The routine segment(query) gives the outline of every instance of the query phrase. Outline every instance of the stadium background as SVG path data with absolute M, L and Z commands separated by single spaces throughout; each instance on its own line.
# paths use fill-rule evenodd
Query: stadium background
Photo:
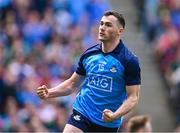
M 180 69 L 179 65 L 180 57 L 180 4 L 180 0 L 86 0 L 53 0 L 2 0 L 0 3 L 0 132 L 11 132 L 9 131 L 21 132 L 25 131 L 38 132 L 43 131 L 50 132 L 62 131 L 69 115 L 75 94 L 69 96 L 43 101 L 38 98 L 35 92 L 35 88 L 40 85 L 45 84 L 49 87 L 54 86 L 70 76 L 75 69 L 78 59 L 83 51 L 90 46 L 97 42 L 97 32 L 98 22 L 105 10 L 114 9 L 124 14 L 126 21 L 126 30 L 123 36 L 123 40 L 125 41 L 129 48 L 133 50 L 140 58 L 142 70 L 142 84 L 139 104 L 134 111 L 127 115 L 126 119 L 134 115 L 141 114 L 148 114 L 152 117 L 153 131 L 175 131 L 180 125 Z M 127 124 L 125 120 L 123 127 Z

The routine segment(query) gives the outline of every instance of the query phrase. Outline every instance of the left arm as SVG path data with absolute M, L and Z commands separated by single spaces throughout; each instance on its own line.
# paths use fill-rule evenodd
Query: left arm
M 106 109 L 103 111 L 103 120 L 106 122 L 110 122 L 126 114 L 133 109 L 138 102 L 139 98 L 140 85 L 134 85 L 130 86 L 126 86 L 126 90 L 128 95 L 128 97 L 124 103 L 114 112 L 110 111 L 112 110 Z

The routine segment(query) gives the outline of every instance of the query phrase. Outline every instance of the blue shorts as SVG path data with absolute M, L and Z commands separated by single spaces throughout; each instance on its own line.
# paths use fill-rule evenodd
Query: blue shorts
M 80 129 L 84 132 L 117 132 L 118 128 L 110 128 L 101 126 L 96 124 L 92 122 L 80 113 L 77 111 L 73 109 L 73 113 L 70 117 L 68 121 L 68 124 L 72 125 Z

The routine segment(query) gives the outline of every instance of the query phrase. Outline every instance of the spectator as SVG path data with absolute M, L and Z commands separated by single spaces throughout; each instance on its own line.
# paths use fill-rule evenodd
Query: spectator
M 151 120 L 149 116 L 145 115 L 138 115 L 140 116 L 135 116 L 129 119 L 128 123 L 127 124 L 127 131 L 130 132 L 138 132 L 136 133 L 140 132 L 138 133 L 145 132 L 152 132 Z
M 68 97 L 63 97 L 60 99 L 54 99 L 57 103 L 50 106 L 47 101 L 42 104 L 39 100 L 33 89 L 36 86 L 46 83 L 51 87 L 60 82 L 74 71 L 75 66 L 71 67 L 73 63 L 76 65 L 77 60 L 82 53 L 85 47 L 84 42 L 85 38 L 89 36 L 90 29 L 92 24 L 90 18 L 92 11 L 87 6 L 91 4 L 92 0 L 80 0 L 76 1 L 76 5 L 74 6 L 73 0 L 53 0 L 49 1 L 37 0 L 0 0 L 0 132 L 6 131 L 7 132 L 13 131 L 22 132 L 38 131 L 57 132 L 63 131 L 64 126 L 72 106 L 72 102 L 76 94 Z M 17 121 L 15 126 L 10 123 L 9 121 L 11 117 L 6 104 L 9 103 L 9 97 L 12 97 L 17 107 L 13 115 L 17 117 Z M 103 6 L 105 11 L 109 4 L 108 1 L 101 0 L 99 6 Z M 50 114 L 48 121 L 41 118 L 46 114 Z M 103 13 L 99 10 L 96 15 L 100 17 Z M 49 113 L 52 107 L 54 114 Z M 56 114 L 61 111 L 64 115 Z M 37 113 L 41 109 L 42 114 Z M 63 103 L 65 105 L 59 105 Z

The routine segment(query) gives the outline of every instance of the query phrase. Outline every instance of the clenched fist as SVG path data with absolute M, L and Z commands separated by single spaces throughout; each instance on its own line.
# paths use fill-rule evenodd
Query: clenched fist
M 111 110 L 107 109 L 106 108 L 103 112 L 102 119 L 106 122 L 110 122 L 114 120 L 115 119 L 114 114 Z
M 41 99 L 47 99 L 49 95 L 48 90 L 48 89 L 45 85 L 41 85 L 43 86 L 38 87 L 36 91 L 38 95 Z

